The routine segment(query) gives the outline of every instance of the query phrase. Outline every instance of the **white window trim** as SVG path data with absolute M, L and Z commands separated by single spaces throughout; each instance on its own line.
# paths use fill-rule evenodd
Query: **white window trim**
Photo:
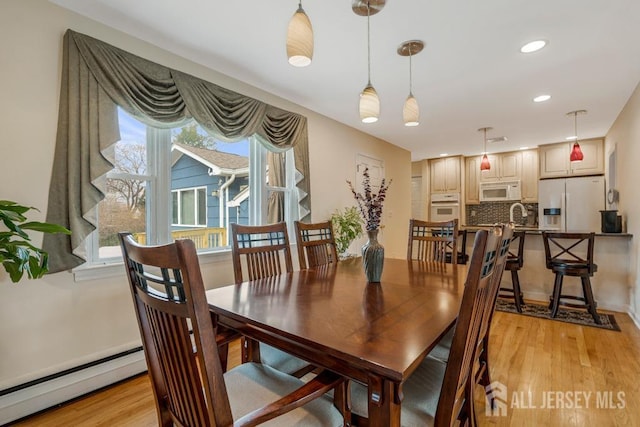
M 138 179 L 147 181 L 147 207 L 146 211 L 147 231 L 147 244 L 152 245 L 163 244 L 171 241 L 172 206 L 171 201 L 171 130 L 147 127 L 147 175 L 138 175 L 112 171 L 107 174 L 108 177 Z M 286 187 L 267 187 L 265 174 L 267 149 L 254 137 L 250 137 L 250 163 L 249 186 L 250 190 L 249 209 L 249 224 L 255 225 L 266 222 L 267 214 L 268 190 L 284 191 L 285 195 L 285 217 L 293 250 L 295 246 L 293 221 L 298 218 L 299 213 L 297 208 L 298 200 L 292 200 L 296 195 L 295 170 L 293 150 L 286 150 Z M 112 277 L 125 277 L 122 257 L 98 258 L 99 237 L 97 229 L 86 240 L 87 262 L 72 271 L 75 282 L 96 280 Z M 231 262 L 231 251 L 229 247 L 198 252 L 199 261 L 203 264 Z M 255 193 L 256 189 L 262 189 L 259 199 Z
M 207 186 L 198 186 L 194 187 L 190 187 L 171 190 L 171 205 L 173 202 L 172 197 L 173 193 L 178 193 L 189 191 L 195 191 L 195 198 L 194 196 L 195 203 L 195 209 L 196 223 L 200 219 L 198 213 L 198 208 L 199 196 L 197 190 L 204 189 L 205 195 L 205 215 L 204 219 L 205 223 L 204 225 L 198 224 L 194 224 L 174 223 L 170 224 L 174 227 L 207 228 L 208 211 L 207 200 Z M 178 195 L 178 219 L 181 220 L 181 199 Z M 171 219 L 173 222 L 173 215 L 171 215 Z

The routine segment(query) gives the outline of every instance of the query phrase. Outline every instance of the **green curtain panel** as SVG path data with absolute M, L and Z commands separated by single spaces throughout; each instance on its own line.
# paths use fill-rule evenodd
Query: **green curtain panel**
M 113 144 L 119 140 L 117 110 L 119 106 L 145 124 L 160 128 L 174 128 L 194 119 L 213 136 L 223 141 L 231 142 L 254 135 L 270 150 L 281 151 L 293 148 L 296 166 L 296 179 L 300 201 L 300 220 L 308 221 L 310 213 L 310 198 L 307 118 L 301 115 L 286 111 L 195 77 L 149 61 L 83 34 L 68 29 L 64 36 L 62 78 L 55 154 L 48 201 L 47 221 L 63 225 L 72 231 L 71 235 L 44 235 L 43 248 L 49 253 L 50 273 L 68 270 L 85 262 L 85 239 L 96 227 L 95 212 L 98 204 L 104 197 L 103 184 L 105 174 L 114 167 L 105 155 Z

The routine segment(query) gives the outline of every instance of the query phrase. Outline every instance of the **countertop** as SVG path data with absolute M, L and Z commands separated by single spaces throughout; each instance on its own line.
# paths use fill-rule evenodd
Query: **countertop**
M 515 230 L 518 231 L 524 231 L 528 234 L 536 235 L 541 235 L 543 231 L 553 231 L 551 230 L 544 230 L 537 227 L 521 226 L 516 225 Z M 493 225 L 485 224 L 481 224 L 479 225 L 462 225 L 461 229 L 469 232 L 473 232 L 484 229 L 489 229 Z M 632 237 L 632 234 L 628 233 L 608 233 L 596 232 L 595 235 L 599 237 Z M 575 230 L 573 231 L 567 231 L 570 232 L 585 232 L 584 230 L 580 231 Z

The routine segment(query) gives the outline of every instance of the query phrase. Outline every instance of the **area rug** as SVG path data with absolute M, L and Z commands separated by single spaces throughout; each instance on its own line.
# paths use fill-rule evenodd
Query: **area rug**
M 561 307 L 555 319 L 550 317 L 550 311 L 546 305 L 529 302 L 522 306 L 522 313 L 517 312 L 514 302 L 506 299 L 498 298 L 496 306 L 496 310 L 552 320 L 562 321 L 564 322 L 616 331 L 620 331 L 620 328 L 616 321 L 614 315 L 599 313 L 602 325 L 595 324 L 593 317 L 585 310 L 581 311 L 562 308 Z

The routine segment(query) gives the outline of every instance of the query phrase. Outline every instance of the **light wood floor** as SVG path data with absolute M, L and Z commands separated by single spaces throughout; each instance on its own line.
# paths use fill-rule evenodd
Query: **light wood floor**
M 640 332 L 626 314 L 615 313 L 622 332 L 616 332 L 512 314 L 497 312 L 492 326 L 490 354 L 492 379 L 506 385 L 506 416 L 485 416 L 484 391 L 477 387 L 477 412 L 480 426 L 640 426 Z M 20 422 L 17 426 L 125 426 L 140 427 L 157 425 L 153 399 L 148 376 L 143 375 Z M 230 355 L 231 365 L 239 362 L 239 345 L 232 345 Z M 552 408 L 541 408 L 552 397 Z M 574 395 L 580 395 L 580 400 L 575 400 Z M 511 407 L 517 403 L 521 408 Z

